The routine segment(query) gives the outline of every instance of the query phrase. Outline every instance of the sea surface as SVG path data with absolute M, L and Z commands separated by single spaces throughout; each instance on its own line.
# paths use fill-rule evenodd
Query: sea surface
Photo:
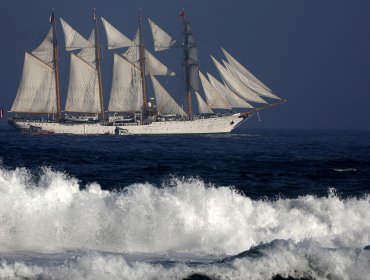
M 21 134 L 4 126 L 0 131 L 0 279 L 333 279 L 370 279 L 370 131 L 253 130 L 242 127 L 230 135 L 178 136 L 82 136 Z

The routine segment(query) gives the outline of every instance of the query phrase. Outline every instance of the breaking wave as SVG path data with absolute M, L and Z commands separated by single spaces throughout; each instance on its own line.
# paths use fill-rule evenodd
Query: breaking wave
M 214 262 L 190 265 L 182 262 L 173 262 L 165 264 L 148 262 L 137 260 L 130 260 L 119 254 L 95 253 L 87 253 L 58 265 L 54 264 L 50 265 L 43 263 L 32 264 L 28 262 L 18 262 L 8 263 L 4 260 L 0 265 L 0 278 L 13 279 L 201 279 L 205 280 L 214 279 L 288 279 L 336 279 L 346 279 L 367 280 L 370 273 L 370 268 L 368 264 L 370 259 L 370 250 L 344 248 L 340 249 L 326 249 L 319 246 L 314 242 L 310 241 L 296 243 L 292 241 L 276 240 L 270 243 L 258 246 L 237 256 Z
M 276 239 L 289 240 L 295 243 L 309 240 L 322 247 L 339 248 L 363 248 L 370 244 L 370 196 L 342 199 L 331 190 L 327 197 L 301 196 L 295 199 L 253 200 L 239 193 L 234 188 L 207 186 L 202 180 L 174 180 L 158 188 L 148 183 L 131 185 L 120 191 L 103 191 L 98 184 L 94 183 L 81 188 L 77 179 L 44 167 L 38 176 L 23 168 L 12 170 L 0 168 L 0 252 L 14 251 L 62 252 L 68 250 L 92 250 L 110 252 L 141 252 L 145 253 L 184 252 L 196 254 L 231 255 L 247 250 L 261 243 L 269 243 Z

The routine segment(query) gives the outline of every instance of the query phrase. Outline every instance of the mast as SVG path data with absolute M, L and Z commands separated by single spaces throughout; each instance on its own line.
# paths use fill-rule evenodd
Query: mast
M 61 120 L 61 116 L 60 97 L 60 88 L 59 81 L 58 52 L 57 40 L 56 31 L 56 22 L 54 13 L 54 9 L 53 8 L 52 14 L 50 18 L 50 22 L 53 28 L 53 57 L 55 73 L 56 90 L 57 106 L 57 120 L 58 122 Z
M 143 99 L 142 118 L 147 114 L 147 90 L 145 80 L 145 71 L 146 73 L 145 64 L 145 50 L 143 41 L 142 26 L 142 16 L 141 9 L 139 9 L 138 23 L 139 25 L 139 57 L 141 76 L 142 89 Z
M 183 18 L 183 22 L 184 32 L 183 30 L 184 40 L 183 44 L 184 52 L 184 61 L 183 63 L 185 67 L 185 93 L 187 97 L 188 109 L 188 114 L 191 119 L 192 117 L 192 92 L 195 91 L 199 92 L 200 88 L 199 75 L 198 54 L 197 45 L 194 38 L 193 34 L 191 30 L 190 23 L 186 18 L 184 10 L 182 10 L 178 16 Z
M 184 33 L 183 31 L 184 37 L 184 41 L 183 45 L 184 53 L 184 61 L 183 63 L 185 67 L 185 93 L 187 97 L 187 107 L 188 111 L 187 112 L 189 117 L 191 118 L 192 116 L 191 95 L 190 74 L 190 69 L 189 46 L 188 48 L 189 43 L 188 38 L 189 32 L 187 26 L 188 23 L 185 18 L 185 14 L 184 10 L 180 13 L 179 17 L 180 15 L 183 19 L 183 21 Z
M 93 18 L 95 26 L 94 31 L 95 29 L 95 45 L 96 65 L 96 69 L 98 74 L 99 88 L 100 105 L 101 109 L 101 121 L 104 122 L 104 102 L 103 98 L 102 79 L 101 68 L 100 64 L 101 58 L 100 48 L 99 39 L 98 27 L 96 17 L 96 11 L 94 8 L 93 13 Z

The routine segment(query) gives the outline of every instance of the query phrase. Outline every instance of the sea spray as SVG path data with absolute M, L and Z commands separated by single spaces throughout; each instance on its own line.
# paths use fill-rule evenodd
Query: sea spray
M 106 191 L 101 189 L 99 185 L 94 183 L 81 188 L 77 179 L 60 172 L 56 172 L 44 167 L 38 177 L 34 176 L 27 169 L 21 168 L 10 170 L 2 168 L 0 172 L 0 251 L 43 251 L 92 250 L 118 252 L 186 252 L 217 255 L 236 254 L 260 243 L 268 243 L 276 239 L 290 240 L 297 242 L 308 239 L 313 240 L 324 247 L 343 248 L 362 248 L 370 243 L 370 208 L 369 197 L 342 199 L 333 193 L 326 197 L 300 196 L 295 199 L 253 200 L 228 187 L 207 186 L 202 180 L 175 180 L 170 186 L 156 187 L 149 183 L 128 185 L 123 191 Z

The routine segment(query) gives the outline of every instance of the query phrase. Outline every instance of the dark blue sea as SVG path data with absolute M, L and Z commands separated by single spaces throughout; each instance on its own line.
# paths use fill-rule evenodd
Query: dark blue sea
M 230 135 L 152 136 L 82 136 L 21 134 L 5 127 L 0 132 L 0 278 L 15 279 L 370 279 L 370 131 L 356 131 L 254 130 L 243 127 Z

